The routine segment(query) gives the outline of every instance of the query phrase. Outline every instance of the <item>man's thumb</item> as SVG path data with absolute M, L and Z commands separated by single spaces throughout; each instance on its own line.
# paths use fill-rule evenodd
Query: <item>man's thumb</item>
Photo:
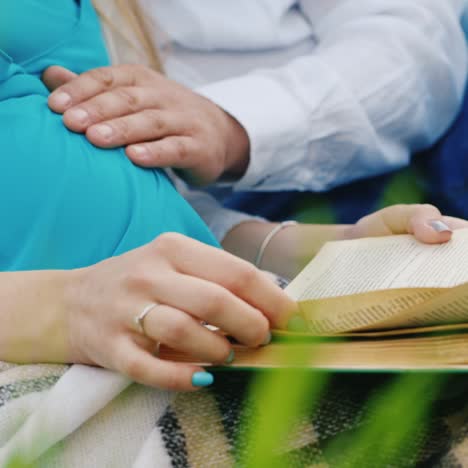
M 70 81 L 78 75 L 64 67 L 58 66 L 51 66 L 45 70 L 42 76 L 42 80 L 51 93 L 53 91 L 62 85 Z

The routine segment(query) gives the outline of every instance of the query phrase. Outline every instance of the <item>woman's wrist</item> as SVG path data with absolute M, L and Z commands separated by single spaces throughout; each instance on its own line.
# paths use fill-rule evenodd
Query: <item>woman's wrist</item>
M 234 226 L 226 235 L 222 241 L 222 245 L 224 249 L 234 255 L 250 262 L 250 263 L 254 263 L 260 244 L 268 233 L 276 224 L 254 220 L 252 221 L 245 221 Z
M 254 264 L 258 269 L 262 267 L 263 258 L 265 254 L 266 250 L 268 246 L 275 236 L 279 235 L 280 231 L 288 228 L 293 226 L 297 226 L 298 222 L 289 220 L 291 221 L 284 221 L 274 226 L 271 230 L 265 237 L 263 241 L 259 247 L 257 253 L 255 257 Z
M 62 279 L 61 290 L 58 292 L 60 299 L 62 314 L 63 333 L 65 337 L 63 350 L 64 354 L 65 362 L 71 363 L 94 364 L 87 357 L 83 356 L 82 352 L 76 344 L 76 337 L 83 335 L 82 330 L 77 329 L 77 325 L 74 320 L 87 308 L 92 309 L 93 296 L 87 294 L 86 287 L 86 279 L 93 266 L 89 267 L 71 270 L 66 272 Z
M 264 261 L 265 269 L 275 268 L 274 272 L 289 279 L 293 279 L 311 260 L 316 255 L 326 242 L 345 239 L 349 226 L 345 225 L 329 225 L 300 224 L 281 231 L 273 238 L 265 252 Z
M 261 268 L 270 271 L 287 278 L 294 278 L 301 270 L 317 253 L 327 241 L 345 239 L 349 225 L 319 225 L 299 224 L 295 226 L 291 226 L 276 233 L 265 248 Z M 260 246 L 266 237 L 279 223 L 273 223 L 254 221 L 247 221 L 236 226 L 227 234 L 223 241 L 223 247 L 228 251 L 249 261 L 254 264 Z

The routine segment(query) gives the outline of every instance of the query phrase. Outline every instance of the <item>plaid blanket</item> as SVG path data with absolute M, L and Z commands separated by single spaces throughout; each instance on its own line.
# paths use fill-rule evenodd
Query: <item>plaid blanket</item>
M 82 418 L 73 432 L 57 431 L 55 443 L 39 430 L 19 438 L 22 430 L 51 396 L 59 382 L 67 379 L 69 367 L 52 365 L 14 366 L 2 363 L 0 369 L 0 466 L 27 466 L 23 464 L 6 464 L 5 449 L 16 445 L 16 461 L 39 467 L 173 467 L 220 467 L 243 466 L 251 447 L 242 436 L 246 422 L 258 402 L 249 397 L 249 388 L 256 375 L 248 371 L 217 372 L 214 387 L 197 392 L 173 395 L 134 384 L 125 387 L 96 407 L 94 412 Z M 314 466 L 321 467 L 347 466 L 346 460 L 328 449 L 336 438 L 349 437 L 374 421 L 375 414 L 369 413 L 368 402 L 398 376 L 344 374 L 332 376 L 317 406 L 301 417 L 285 444 L 276 454 L 278 466 L 299 467 Z M 404 443 L 412 448 L 404 454 L 391 453 L 377 464 L 374 457 L 367 457 L 358 465 L 364 467 L 386 466 L 393 467 L 431 466 L 452 468 L 468 466 L 468 403 L 466 398 L 468 375 L 451 375 L 445 382 L 444 389 L 433 403 L 429 420 L 412 432 Z M 61 425 L 60 419 L 74 420 L 74 397 L 55 402 L 39 425 L 44 431 Z M 82 383 L 94 389 L 95 398 L 104 388 L 100 373 L 105 371 L 94 369 L 95 374 L 83 375 Z M 72 392 L 85 400 L 91 398 L 83 395 L 80 388 L 74 388 Z M 378 444 L 371 449 L 377 453 L 380 448 Z M 398 414 L 402 421 L 406 414 Z
M 250 380 L 255 376 L 245 372 L 223 373 L 217 380 L 213 388 L 196 394 L 180 394 L 174 401 L 157 424 L 164 436 L 165 446 L 174 467 L 242 466 L 248 452 L 248 443 L 243 443 L 242 432 L 246 427 L 242 422 L 250 407 L 257 403 L 247 397 Z M 345 460 L 337 458 L 337 454 L 328 452 L 329 445 L 339 437 L 351 437 L 365 425 L 372 423 L 373 415 L 368 413 L 367 405 L 371 395 L 382 390 L 394 376 L 339 375 L 333 377 L 314 411 L 304 415 L 287 444 L 277 455 L 280 466 L 297 467 L 315 466 L 320 467 L 348 466 Z M 370 456 L 360 462 L 358 466 L 365 467 L 387 466 L 398 467 L 428 466 L 453 468 L 468 466 L 468 404 L 465 391 L 467 387 L 468 377 L 459 376 L 450 378 L 446 388 L 454 387 L 460 389 L 448 399 L 441 398 L 433 404 L 429 421 L 417 428 L 405 442 L 413 449 L 409 452 L 390 454 L 377 465 L 374 457 Z M 380 446 L 376 445 L 371 450 L 378 451 Z M 401 413 L 400 417 L 404 420 L 405 415 Z

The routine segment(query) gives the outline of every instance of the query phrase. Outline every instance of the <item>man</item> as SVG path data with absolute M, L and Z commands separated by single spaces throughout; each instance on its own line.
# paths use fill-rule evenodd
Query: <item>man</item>
M 165 32 L 168 39 L 158 43 L 163 50 L 170 45 L 164 68 L 169 78 L 139 67 L 118 67 L 83 75 L 55 91 L 50 98 L 51 108 L 63 113 L 66 125 L 73 130 L 84 132 L 94 144 L 105 147 L 127 145 L 127 154 L 136 164 L 152 167 L 172 167 L 191 184 L 221 183 L 233 189 L 236 195 L 228 201 L 228 206 L 279 219 L 292 215 L 301 192 L 323 192 L 350 182 L 389 172 L 408 165 L 412 154 L 431 146 L 447 129 L 458 112 L 465 88 L 467 61 L 465 38 L 461 26 L 466 0 L 389 0 L 333 1 L 327 0 L 239 1 L 195 2 L 187 0 L 154 3 L 148 0 L 142 3 L 144 10 Z M 189 198 L 221 240 L 235 226 L 247 219 L 228 211 L 213 217 L 217 208 L 209 198 L 197 193 Z M 60 69 L 54 69 L 45 78 L 55 84 L 72 78 Z M 261 205 L 254 195 L 238 195 L 240 191 L 293 192 L 263 196 Z M 347 208 L 354 190 L 346 190 L 337 204 Z M 363 199 L 373 199 L 382 193 L 380 181 L 376 190 L 364 191 Z M 358 208 L 366 211 L 372 207 L 359 204 Z

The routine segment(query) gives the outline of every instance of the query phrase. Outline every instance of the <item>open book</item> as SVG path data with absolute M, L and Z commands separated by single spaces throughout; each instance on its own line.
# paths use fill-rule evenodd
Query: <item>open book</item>
M 289 285 L 286 291 L 298 302 L 306 330 L 300 333 L 277 332 L 273 343 L 263 348 L 252 350 L 237 346 L 234 367 L 268 367 L 299 366 L 332 369 L 390 370 L 417 369 L 468 369 L 468 229 L 455 231 L 450 243 L 439 245 L 425 245 L 406 235 L 332 242 L 326 244 L 319 253 Z M 187 356 L 180 356 L 168 350 L 168 358 L 190 360 Z

